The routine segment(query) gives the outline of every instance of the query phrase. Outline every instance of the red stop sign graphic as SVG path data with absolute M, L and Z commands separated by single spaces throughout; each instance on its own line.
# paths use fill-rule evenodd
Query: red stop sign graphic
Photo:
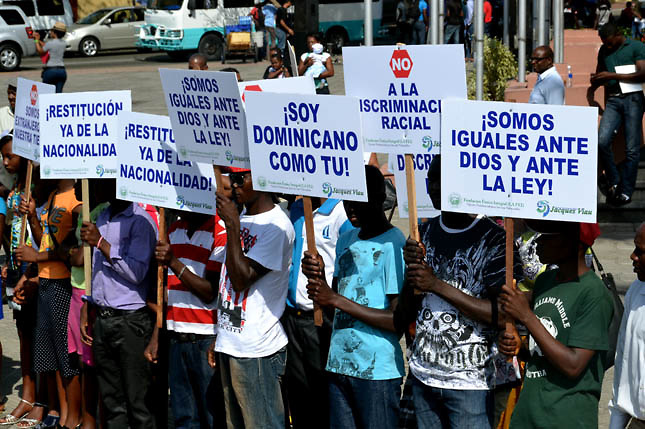
M 37 102 L 38 98 L 38 95 L 37 86 L 34 84 L 31 89 L 30 94 L 30 101 L 32 106 L 35 106 Z
M 244 88 L 244 92 L 242 96 L 242 101 L 245 102 L 245 92 L 247 91 L 251 91 L 262 92 L 262 88 L 258 85 L 249 85 Z
M 390 60 L 390 66 L 396 78 L 408 78 L 410 74 L 413 64 L 412 60 L 408 53 L 406 49 L 398 49 L 394 51 Z

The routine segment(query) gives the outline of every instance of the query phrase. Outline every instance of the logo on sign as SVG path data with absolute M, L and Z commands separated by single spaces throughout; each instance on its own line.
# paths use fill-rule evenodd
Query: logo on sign
M 403 49 L 398 49 L 394 51 L 390 60 L 390 66 L 396 78 L 408 78 L 410 74 L 413 64 L 411 57 L 409 55 L 407 50 Z
M 263 189 L 266 187 L 267 183 L 266 178 L 262 176 L 261 176 L 259 177 L 258 178 L 258 184 L 261 189 Z
M 325 195 L 327 195 L 327 197 L 330 197 L 333 191 L 333 187 L 332 186 L 329 182 L 326 182 L 322 184 L 322 190 Z
M 543 217 L 546 217 L 550 212 L 550 206 L 548 202 L 549 201 L 541 200 L 537 202 L 537 209 L 536 209 L 538 213 L 542 214 Z
M 35 106 L 38 100 L 38 93 L 37 86 L 34 84 L 33 83 L 30 93 L 30 101 L 32 106 Z
M 232 163 L 234 158 L 232 152 L 227 150 L 225 153 L 226 159 L 228 161 Z
M 44 174 L 45 176 L 49 176 L 51 172 L 51 170 L 49 166 L 46 166 L 44 169 Z
M 185 158 L 187 154 L 187 152 L 186 148 L 182 146 L 182 147 L 179 148 L 179 152 L 182 158 Z
M 184 196 L 178 195 L 176 201 L 177 206 L 181 209 L 184 208 L 185 204 Z
M 423 148 L 428 150 L 428 152 L 432 151 L 433 146 L 434 147 L 439 147 L 441 143 L 437 142 L 433 142 L 432 138 L 429 136 L 424 136 L 422 139 L 422 146 Z
M 449 202 L 453 207 L 457 207 L 460 206 L 461 202 L 461 198 L 460 194 L 454 193 L 449 196 Z
M 123 196 L 123 198 L 127 197 L 128 191 L 126 187 L 124 186 L 120 188 L 119 192 L 122 198 Z
M 96 166 L 96 174 L 100 177 L 102 177 L 104 175 L 105 171 L 102 165 L 100 165 L 100 164 Z

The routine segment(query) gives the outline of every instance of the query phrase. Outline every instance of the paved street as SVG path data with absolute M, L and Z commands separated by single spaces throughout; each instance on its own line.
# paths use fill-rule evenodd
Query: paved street
M 186 63 L 169 59 L 165 54 L 155 53 L 140 54 L 132 52 L 105 55 L 103 54 L 91 59 L 78 57 L 66 58 L 68 80 L 65 86 L 65 92 L 113 90 L 132 90 L 133 110 L 153 114 L 167 114 L 157 68 L 186 68 Z M 613 273 L 620 289 L 623 293 L 634 277 L 629 259 L 629 255 L 633 247 L 632 239 L 637 225 L 623 224 L 621 225 L 602 225 L 603 235 L 598 241 L 595 249 L 606 270 Z M 18 355 L 18 343 L 14 324 L 10 312 L 5 304 L 4 308 L 5 318 L 0 321 L 0 337 L 3 347 L 1 393 L 11 396 L 6 409 L 11 410 L 18 403 L 20 390 L 20 379 Z M 238 60 L 224 66 L 218 62 L 210 64 L 210 70 L 217 70 L 229 66 L 238 68 L 244 80 L 260 79 L 268 62 L 242 64 Z M 23 71 L 0 75 L 0 87 L 8 77 L 21 76 L 40 81 L 40 60 L 36 57 L 23 60 Z M 607 427 L 608 421 L 607 403 L 611 390 L 613 370 L 606 373 L 601 401 L 599 409 L 600 427 Z M 333 94 L 344 94 L 344 88 L 341 64 L 335 64 L 336 76 L 330 79 L 330 86 Z M 401 220 L 395 215 L 395 223 L 407 234 L 407 220 Z M 6 101 L 0 100 L 0 106 L 5 105 Z M 381 162 L 385 163 L 385 158 L 381 157 Z

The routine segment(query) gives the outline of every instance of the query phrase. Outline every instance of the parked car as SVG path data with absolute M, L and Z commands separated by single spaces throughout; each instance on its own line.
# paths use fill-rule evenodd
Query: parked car
M 36 52 L 32 27 L 27 24 L 27 18 L 21 9 L 15 6 L 0 6 L 0 71 L 13 71 L 19 67 L 23 56 L 33 56 Z
M 121 7 L 117 8 L 107 8 L 98 10 L 78 21 L 68 28 L 68 32 L 64 39 L 67 44 L 66 50 L 76 52 L 89 57 L 96 55 L 101 50 L 135 48 L 135 43 L 138 39 L 139 27 L 144 24 L 144 8 L 138 7 Z

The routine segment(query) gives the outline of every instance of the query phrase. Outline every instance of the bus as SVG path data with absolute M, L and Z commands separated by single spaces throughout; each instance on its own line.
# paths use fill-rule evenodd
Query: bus
M 364 0 L 319 0 L 319 30 L 324 36 L 327 43 L 332 45 L 334 51 L 339 52 L 343 46 L 350 42 L 355 43 L 361 43 L 364 39 Z M 375 43 L 389 44 L 394 42 L 396 35 L 396 7 L 398 0 L 372 0 L 373 36 Z
M 139 30 L 139 39 L 136 43 L 138 48 L 166 51 L 170 57 L 183 58 L 188 51 L 197 51 L 205 55 L 210 59 L 220 59 L 224 53 L 225 41 L 225 25 L 232 22 L 238 17 L 248 15 L 254 4 L 254 0 L 154 0 L 145 12 L 144 23 Z

